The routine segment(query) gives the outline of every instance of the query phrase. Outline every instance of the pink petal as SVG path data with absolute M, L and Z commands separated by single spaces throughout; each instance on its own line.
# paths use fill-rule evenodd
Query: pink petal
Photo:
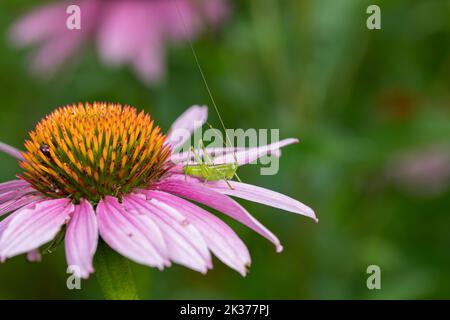
M 154 222 L 146 215 L 138 215 L 126 210 L 118 201 L 115 197 L 108 196 L 101 200 L 97 207 L 97 215 L 100 235 L 109 246 L 124 256 L 138 263 L 162 269 L 169 264 L 166 255 L 166 251 L 161 232 Z
M 219 148 L 206 148 L 207 154 L 212 157 L 215 164 L 232 163 L 238 161 L 238 165 L 244 165 L 252 162 L 260 158 L 268 155 L 272 155 L 276 157 L 281 157 L 281 148 L 290 144 L 298 143 L 298 139 L 290 138 L 268 145 L 252 148 L 233 147 Z M 188 151 L 184 152 L 171 154 L 171 161 L 175 163 L 192 164 L 196 163 L 193 152 Z M 196 149 L 196 153 L 201 156 L 203 155 L 204 151 L 200 149 Z
M 28 194 L 32 193 L 37 194 L 36 190 L 30 187 L 24 187 L 22 188 L 5 192 L 0 192 L 0 204 L 2 204 L 8 201 L 15 200 L 16 200 Z
M 50 4 L 52 5 L 43 6 L 31 12 L 18 20 L 13 26 L 10 31 L 10 37 L 15 44 L 23 46 L 39 41 L 41 41 L 55 34 L 60 27 L 65 27 L 66 15 L 66 6 L 63 4 Z
M 210 157 L 215 158 L 220 156 L 224 156 L 228 154 L 232 155 L 237 152 L 245 150 L 245 148 L 223 147 L 214 148 L 212 147 L 207 147 L 206 152 Z M 171 161 L 175 163 L 192 164 L 196 164 L 194 153 L 191 151 L 184 151 L 186 152 L 173 153 L 171 156 Z M 196 149 L 196 153 L 201 157 L 203 156 L 205 150 L 200 149 Z
M 188 267 L 199 272 L 206 273 L 211 266 L 211 257 L 203 238 L 196 228 L 179 212 L 165 203 L 157 200 L 147 201 L 145 195 L 134 194 L 124 197 L 124 205 L 131 210 L 144 214 L 150 215 L 157 223 L 163 233 L 164 238 L 167 244 L 168 252 L 170 259 L 177 263 Z
M 172 174 L 177 175 L 179 174 L 184 175 L 184 169 L 183 171 L 184 165 L 180 164 L 176 164 L 178 165 L 175 165 L 169 169 L 169 172 Z
M 32 56 L 32 66 L 33 70 L 38 76 L 42 76 L 41 72 L 50 75 L 54 74 L 81 45 L 84 39 L 82 34 L 71 33 L 66 35 L 55 37 L 44 43 Z
M 27 16 L 18 22 L 11 30 L 11 39 L 18 45 L 27 45 L 38 41 L 40 46 L 32 57 L 32 66 L 35 72 L 42 77 L 43 73 L 50 75 L 56 71 L 93 31 L 94 26 L 97 22 L 98 9 L 101 2 L 94 0 L 84 0 L 77 3 L 81 10 L 81 29 L 73 30 L 69 30 L 66 26 L 68 15 L 66 11 L 69 4 L 60 4 L 45 6 L 32 12 Z
M 98 40 L 98 46 L 99 52 L 105 62 L 111 65 L 119 65 L 127 63 L 131 64 L 136 74 L 146 83 L 151 84 L 161 80 L 164 77 L 165 69 L 164 41 L 160 23 L 165 20 L 157 10 L 151 10 L 157 5 L 152 2 L 145 1 L 132 3 L 128 2 L 119 1 L 109 3 L 105 17 L 102 21 L 99 29 Z
M 143 191 L 148 198 L 154 198 L 168 204 L 184 215 L 199 231 L 203 237 L 207 245 L 216 256 L 227 265 L 241 273 L 244 277 L 247 271 L 246 268 L 251 262 L 250 256 L 246 246 L 231 228 L 220 219 L 199 207 L 183 199 L 161 191 Z
M 212 182 L 208 182 L 208 187 L 209 187 L 221 193 L 259 203 L 269 206 L 296 213 L 309 217 L 318 222 L 318 221 L 313 210 L 307 206 L 296 200 L 280 193 L 256 186 L 248 184 L 232 181 L 228 181 L 233 188 L 232 190 L 224 181 L 216 181 Z M 181 176 L 180 179 L 184 179 Z
M 272 242 L 276 247 L 277 252 L 281 252 L 283 248 L 275 235 L 266 228 L 241 206 L 236 202 L 227 196 L 220 193 L 202 184 L 189 182 L 181 180 L 166 180 L 155 186 L 156 189 L 180 196 L 201 203 L 217 210 L 225 214 L 242 223 Z
M 0 142 L 0 152 L 6 153 L 7 154 L 19 160 L 23 160 L 23 155 L 22 157 L 21 151 L 11 146 L 4 143 Z
M 200 106 L 194 105 L 187 110 L 180 116 L 176 119 L 172 126 L 167 135 L 166 142 L 172 145 L 172 148 L 175 149 L 183 145 L 190 137 L 192 133 L 202 126 L 206 122 L 208 113 L 208 108 L 205 106 Z
M 99 26 L 98 37 L 98 47 L 99 53 L 105 62 L 114 65 L 119 65 L 132 60 L 135 58 L 135 54 L 142 43 L 148 40 L 142 37 L 143 31 L 148 28 L 157 28 L 157 25 L 151 24 L 154 20 L 152 16 L 148 16 L 145 2 L 114 1 L 110 3 L 103 9 L 105 12 Z
M 4 215 L 4 214 L 12 212 L 30 204 L 37 203 L 42 201 L 42 197 L 34 195 L 28 195 L 20 198 L 14 199 L 1 204 L 0 207 L 0 216 Z
M 7 228 L 14 217 L 14 214 L 13 214 L 0 221 L 0 240 L 2 237 L 3 233 Z
M 285 146 L 292 144 L 298 143 L 298 139 L 293 138 L 289 138 L 267 145 L 248 149 L 235 152 L 236 153 L 229 153 L 223 156 L 218 157 L 213 159 L 215 164 L 230 163 L 234 163 L 237 159 L 238 166 L 243 165 L 251 163 L 260 158 L 271 154 L 275 154 L 275 156 L 279 156 L 279 149 Z
M 77 266 L 76 270 L 81 273 L 76 276 L 87 279 L 94 270 L 93 265 L 93 258 L 97 247 L 98 239 L 98 230 L 97 219 L 93 208 L 89 201 L 83 199 L 79 204 L 74 206 L 74 211 L 66 231 L 65 240 L 66 258 L 69 266 Z
M 134 57 L 132 60 L 132 65 L 135 72 L 141 79 L 144 83 L 151 84 L 162 81 L 165 76 L 165 54 L 161 37 L 159 31 L 151 26 L 147 26 L 140 31 L 143 39 L 137 47 L 134 53 Z
M 0 184 L 0 193 L 18 190 L 23 188 L 30 187 L 30 184 L 27 182 L 23 180 L 14 180 L 6 182 Z
M 5 229 L 1 234 L 0 241 L 0 261 L 4 261 L 7 258 L 36 249 L 54 238 L 73 210 L 73 206 L 68 199 L 58 199 L 56 200 L 47 200 L 22 209 L 14 213 L 7 218 L 8 222 Z

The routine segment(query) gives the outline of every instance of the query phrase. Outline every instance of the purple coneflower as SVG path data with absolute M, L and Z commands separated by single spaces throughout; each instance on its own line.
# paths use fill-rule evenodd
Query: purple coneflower
M 103 61 L 112 66 L 129 64 L 140 79 L 149 84 L 160 81 L 165 76 L 165 48 L 168 43 L 178 43 L 195 38 L 205 28 L 205 24 L 218 25 L 223 21 L 229 11 L 225 0 L 82 0 L 78 1 L 59 1 L 36 9 L 17 21 L 11 28 L 10 37 L 16 46 L 40 45 L 33 56 L 33 67 L 39 75 L 46 74 L 52 74 L 88 40 L 92 38 L 96 41 L 99 54 Z M 79 5 L 81 12 L 80 29 L 69 30 L 65 24 L 69 16 L 66 12 L 67 7 L 74 4 Z
M 147 113 L 138 112 L 133 107 L 102 103 L 86 104 L 61 107 L 41 120 L 25 143 L 26 152 L 21 153 L 11 147 L 1 144 L 0 149 L 18 158 L 23 171 L 19 179 L 0 184 L 0 215 L 12 213 L 0 222 L 0 261 L 26 252 L 31 260 L 39 260 L 38 248 L 64 233 L 67 264 L 79 267 L 79 276 L 86 278 L 94 271 L 93 260 L 99 237 L 116 252 L 138 263 L 163 269 L 174 262 L 203 273 L 212 268 L 211 252 L 227 265 L 245 275 L 250 262 L 249 252 L 244 244 L 231 228 L 214 215 L 190 201 L 205 205 L 223 213 L 242 223 L 274 243 L 278 252 L 282 250 L 280 240 L 229 196 L 245 199 L 307 216 L 317 220 L 313 211 L 302 203 L 279 193 L 248 184 L 231 181 L 232 189 L 223 181 L 207 182 L 180 174 L 179 167 L 171 161 L 172 152 L 186 142 L 189 137 L 179 138 L 175 133 L 183 128 L 191 133 L 207 118 L 207 107 L 192 106 L 174 124 L 165 137 Z M 285 144 L 295 143 L 296 139 L 288 139 L 263 148 L 263 154 L 256 148 L 240 150 L 239 165 L 243 165 L 270 152 L 276 152 Z

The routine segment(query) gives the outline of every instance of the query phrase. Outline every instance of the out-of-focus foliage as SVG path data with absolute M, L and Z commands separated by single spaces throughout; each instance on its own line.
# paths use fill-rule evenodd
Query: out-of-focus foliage
M 242 168 L 243 180 L 291 195 L 314 208 L 320 220 L 317 225 L 308 219 L 263 206 L 242 202 L 258 218 L 279 236 L 286 250 L 277 255 L 271 244 L 233 221 L 227 220 L 243 238 L 252 253 L 253 263 L 247 278 L 243 278 L 216 260 L 214 269 L 206 277 L 177 265 L 163 272 L 135 265 L 135 270 L 141 296 L 145 298 L 369 298 L 450 298 L 450 203 L 449 180 L 435 192 L 420 192 L 423 188 L 406 187 L 397 171 L 402 169 L 402 154 L 438 146 L 445 154 L 450 148 L 450 2 L 441 0 L 402 0 L 380 1 L 343 0 L 255 0 L 232 1 L 234 10 L 227 24 L 219 31 L 212 31 L 194 44 L 227 126 L 239 128 L 281 128 L 281 138 L 299 137 L 302 142 L 283 151 L 279 174 L 275 176 L 260 176 L 257 167 Z M 27 50 L 16 51 L 9 46 L 4 36 L 0 46 L 0 140 L 20 147 L 28 132 L 41 117 L 56 107 L 70 102 L 99 100 L 126 103 L 149 111 L 163 128 L 167 129 L 176 116 L 192 104 L 210 104 L 188 45 L 171 48 L 168 59 L 169 69 L 167 82 L 151 89 L 138 82 L 128 69 L 106 69 L 98 60 L 92 47 L 86 47 L 53 79 L 45 80 L 30 76 L 27 69 Z M 61 247 L 55 254 L 45 256 L 41 264 L 28 264 L 22 255 L 0 265 L 0 298 L 102 298 L 94 276 L 82 283 L 82 290 L 67 291 L 64 253 Z M 0 34 L 5 35 L 9 25 L 27 9 L 36 6 L 39 1 L 3 1 L 0 5 Z M 381 6 L 382 30 L 369 31 L 366 27 L 366 7 L 375 2 Z M 366 267 L 373 264 L 380 265 L 382 272 L 382 290 L 369 291 L 366 286 Z M 16 161 L 0 154 L 0 181 L 11 179 L 19 169 Z M 211 122 L 219 127 L 217 119 L 211 111 Z M 421 184 L 420 179 L 408 182 Z

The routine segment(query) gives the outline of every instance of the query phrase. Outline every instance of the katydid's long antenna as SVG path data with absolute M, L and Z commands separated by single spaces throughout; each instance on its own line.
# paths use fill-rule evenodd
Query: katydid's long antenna
M 189 37 L 186 37 L 188 42 L 195 61 L 205 86 L 214 108 L 221 124 L 225 132 L 226 139 L 225 146 L 229 143 L 229 147 L 233 147 L 227 133 L 227 129 L 226 128 L 223 120 L 221 116 L 209 86 L 204 72 L 199 61 L 199 59 L 192 42 Z M 187 36 L 187 29 L 186 24 L 181 11 L 178 4 L 178 0 L 174 0 L 177 10 L 180 19 L 183 26 L 183 30 Z M 236 161 L 237 162 L 235 155 L 233 154 Z

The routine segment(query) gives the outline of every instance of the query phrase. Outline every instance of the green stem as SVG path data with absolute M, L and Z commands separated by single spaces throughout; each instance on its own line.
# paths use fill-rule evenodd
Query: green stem
M 105 298 L 109 300 L 139 300 L 131 268 L 130 263 L 127 259 L 118 254 L 110 248 L 102 241 L 100 241 L 96 254 L 94 263 L 95 265 L 97 279 L 103 292 Z

